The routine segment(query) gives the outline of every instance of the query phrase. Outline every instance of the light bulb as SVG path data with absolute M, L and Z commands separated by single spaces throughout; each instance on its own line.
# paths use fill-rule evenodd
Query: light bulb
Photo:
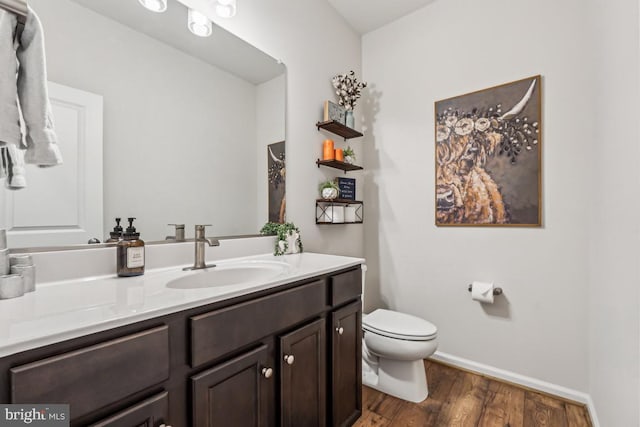
M 236 0 L 217 0 L 216 4 L 215 9 L 217 15 L 223 18 L 233 18 L 236 14 Z
M 149 10 L 155 12 L 162 12 L 166 11 L 167 7 L 167 0 L 138 0 L 141 5 L 142 5 Z
M 193 9 L 189 8 L 188 13 L 188 27 L 191 32 L 196 35 L 202 37 L 209 37 L 212 33 L 212 23 L 205 15 L 198 11 Z

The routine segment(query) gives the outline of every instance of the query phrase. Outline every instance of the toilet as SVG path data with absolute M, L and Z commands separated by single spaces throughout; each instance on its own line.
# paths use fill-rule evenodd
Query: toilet
M 423 360 L 433 354 L 437 348 L 437 328 L 431 323 L 415 316 L 395 311 L 383 309 L 377 309 L 369 314 L 362 317 L 363 340 L 362 346 L 363 356 L 362 368 L 363 372 L 363 384 L 387 394 L 412 402 L 420 402 L 428 397 L 428 388 Z M 366 266 L 363 266 L 363 283 Z

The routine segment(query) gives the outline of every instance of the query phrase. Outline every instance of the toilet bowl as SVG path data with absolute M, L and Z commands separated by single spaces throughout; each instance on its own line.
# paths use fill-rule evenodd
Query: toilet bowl
M 384 309 L 378 309 L 367 315 L 363 315 L 362 323 L 363 329 L 363 384 L 390 395 L 413 402 L 420 402 L 428 397 L 428 388 L 423 360 L 433 354 L 437 348 L 437 328 L 426 320 L 407 314 Z

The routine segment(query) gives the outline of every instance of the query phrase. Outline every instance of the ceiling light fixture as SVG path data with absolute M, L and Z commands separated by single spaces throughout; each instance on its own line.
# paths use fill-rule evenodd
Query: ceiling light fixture
M 196 35 L 200 37 L 209 37 L 212 33 L 212 22 L 205 15 L 198 11 L 193 9 L 189 8 L 188 13 L 188 27 L 191 32 Z
M 216 0 L 216 4 L 215 9 L 217 15 L 223 18 L 233 18 L 236 14 L 237 5 L 236 0 Z
M 149 10 L 154 12 L 158 12 L 158 13 L 166 11 L 167 7 L 167 0 L 138 0 L 140 4 Z

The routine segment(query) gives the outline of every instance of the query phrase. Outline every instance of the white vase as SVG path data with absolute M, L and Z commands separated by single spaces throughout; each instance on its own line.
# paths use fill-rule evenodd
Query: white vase
M 288 236 L 287 237 L 288 249 L 287 253 L 289 253 L 294 254 L 299 253 L 299 248 L 297 242 L 298 237 L 299 239 L 299 235 L 298 233 L 294 233 Z
M 345 156 L 344 158 L 344 162 L 348 164 L 354 164 L 355 159 L 351 156 Z
M 300 252 L 300 249 L 297 243 L 299 237 L 299 233 L 295 233 L 286 235 L 286 240 L 279 240 L 278 245 L 281 253 L 286 254 L 295 254 Z M 288 246 L 285 251 L 285 245 Z
M 338 192 L 336 188 L 323 188 L 321 194 L 323 199 L 330 200 L 337 198 L 338 194 Z

